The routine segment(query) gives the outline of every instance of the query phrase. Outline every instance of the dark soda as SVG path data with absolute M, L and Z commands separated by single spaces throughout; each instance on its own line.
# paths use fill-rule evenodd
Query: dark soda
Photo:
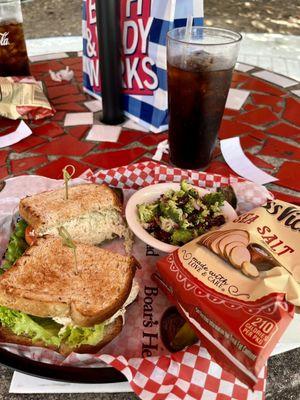
M 14 22 L 8 22 L 0 25 L 0 76 L 26 76 L 30 75 L 29 65 L 23 29 L 22 23 Z
M 172 63 L 168 63 L 169 132 L 170 157 L 170 161 L 176 166 L 187 169 L 198 169 L 207 166 L 211 158 L 215 145 L 223 114 L 232 76 L 233 66 L 228 67 L 221 59 L 215 59 L 204 54 L 200 54 L 184 61 L 175 59 Z

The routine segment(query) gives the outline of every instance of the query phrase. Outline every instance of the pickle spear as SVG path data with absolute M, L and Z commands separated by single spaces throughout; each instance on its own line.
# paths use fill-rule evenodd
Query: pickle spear
M 178 351 L 181 350 L 187 346 L 194 344 L 199 340 L 197 336 L 192 328 L 188 322 L 185 322 L 183 326 L 180 328 L 175 337 L 171 343 L 171 346 Z

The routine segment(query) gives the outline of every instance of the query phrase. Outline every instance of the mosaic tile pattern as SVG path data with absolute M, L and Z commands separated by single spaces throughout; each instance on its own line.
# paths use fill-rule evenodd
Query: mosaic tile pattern
M 94 100 L 89 96 L 83 93 L 81 88 L 82 74 L 81 56 L 69 54 L 69 58 L 45 59 L 32 63 L 32 73 L 35 78 L 44 82 L 49 99 L 57 111 L 54 117 L 40 121 L 29 122 L 33 135 L 14 145 L 0 151 L 0 178 L 4 179 L 11 176 L 23 174 L 37 174 L 55 178 L 62 178 L 62 168 L 67 164 L 74 164 L 77 176 L 89 168 L 94 171 L 100 168 L 111 168 L 138 161 L 145 161 L 151 159 L 159 142 L 167 138 L 167 132 L 159 134 L 152 134 L 133 122 L 127 120 L 122 126 L 106 128 L 99 123 L 101 103 L 85 103 Z M 256 67 L 240 64 L 233 77 L 232 88 L 251 92 L 240 109 L 226 109 L 224 115 L 219 135 L 220 139 L 230 138 L 237 135 L 241 137 L 241 144 L 247 155 L 253 163 L 279 179 L 276 183 L 270 186 L 276 196 L 285 200 L 300 204 L 300 186 L 298 177 L 300 173 L 300 100 L 298 96 L 300 85 L 278 75 L 270 83 L 270 74 Z M 89 113 L 94 110 L 94 123 L 100 125 L 100 141 L 87 140 L 91 127 L 91 118 L 80 121 L 81 125 L 64 126 L 65 120 L 69 118 L 71 113 Z M 225 175 L 235 174 L 225 163 L 217 145 L 212 162 L 205 170 Z M 57 71 L 67 66 L 74 70 L 75 76 L 72 82 L 56 83 L 49 78 L 48 70 Z M 0 134 L 4 134 L 14 129 L 18 122 L 1 118 L 0 123 Z M 162 162 L 168 163 L 168 155 L 164 154 Z M 288 82 L 291 86 L 284 88 Z

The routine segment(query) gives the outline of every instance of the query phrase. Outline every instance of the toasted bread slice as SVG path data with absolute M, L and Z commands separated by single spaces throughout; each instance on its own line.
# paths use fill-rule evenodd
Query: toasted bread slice
M 61 353 L 62 355 L 67 356 L 73 352 L 84 354 L 92 354 L 96 353 L 107 344 L 112 341 L 115 337 L 119 335 L 122 330 L 123 324 L 122 317 L 119 317 L 110 324 L 105 326 L 104 331 L 104 336 L 100 342 L 93 346 L 89 345 L 82 345 L 78 347 L 71 347 L 63 342 L 59 348 L 54 346 L 48 346 L 43 342 L 33 342 L 29 337 L 14 334 L 9 328 L 4 327 L 0 325 L 0 342 L 10 343 L 28 346 L 45 347 Z
M 124 256 L 93 246 L 77 243 L 76 251 L 77 257 L 77 270 L 73 250 L 64 245 L 61 238 L 46 236 L 38 239 L 11 268 L 0 277 L 0 305 L 39 317 L 70 317 L 75 325 L 88 327 L 102 322 L 109 318 L 120 309 L 129 295 L 135 270 L 135 262 L 133 258 Z
M 129 231 L 121 214 L 122 205 L 117 194 L 105 184 L 100 185 L 94 184 L 84 184 L 75 186 L 69 188 L 68 200 L 65 199 L 65 188 L 49 191 L 24 198 L 20 201 L 19 210 L 21 216 L 34 230 L 36 236 L 42 236 L 48 234 L 57 236 L 59 227 L 64 226 L 70 234 L 73 239 L 83 243 L 94 244 L 99 244 L 105 240 L 109 240 L 117 236 L 128 239 Z

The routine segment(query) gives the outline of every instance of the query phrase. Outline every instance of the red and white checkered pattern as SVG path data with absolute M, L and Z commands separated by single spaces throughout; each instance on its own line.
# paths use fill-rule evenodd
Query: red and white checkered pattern
M 184 170 L 167 166 L 151 161 L 148 162 L 138 163 L 106 170 L 102 170 L 94 175 L 90 170 L 83 174 L 81 177 L 92 181 L 99 181 L 104 182 L 112 186 L 120 188 L 127 188 L 138 189 L 142 186 L 146 186 L 160 182 L 179 182 L 183 179 L 187 179 L 192 183 L 200 187 L 204 187 L 213 188 L 222 187 L 236 183 L 245 181 L 243 178 L 231 176 L 227 178 L 217 174 L 210 174 L 203 172 L 199 172 L 191 170 Z
M 224 370 L 212 360 L 206 349 L 197 344 L 190 347 L 184 351 L 179 352 L 166 356 L 156 357 L 141 359 L 133 359 L 127 360 L 122 357 L 115 358 L 108 356 L 101 356 L 102 360 L 105 361 L 123 373 L 129 381 L 135 393 L 143 400 L 161 400 L 165 399 L 176 400 L 201 400 L 259 400 L 264 398 L 266 368 L 261 371 L 259 380 L 253 392 L 250 389 Z
M 75 365 L 79 367 L 98 367 L 104 363 L 113 367 L 124 374 L 135 392 L 143 400 L 201 400 L 263 400 L 265 391 L 267 371 L 265 367 L 260 373 L 258 381 L 253 391 L 229 373 L 223 370 L 217 363 L 213 361 L 206 349 L 198 343 L 184 350 L 173 354 L 144 358 L 127 358 L 123 356 L 114 356 L 106 354 L 84 355 L 72 353 L 65 361 L 61 355 L 50 350 L 33 347 L 11 345 L 1 346 L 16 354 L 43 362 L 59 365 Z
M 159 164 L 150 161 L 150 162 L 139 163 L 133 164 L 127 166 L 119 167 L 107 170 L 103 170 L 94 175 L 90 170 L 84 173 L 81 177 L 82 178 L 89 180 L 93 182 L 104 182 L 111 186 L 119 188 L 128 189 L 138 189 L 144 186 L 150 185 L 156 183 L 154 180 L 155 178 L 154 170 Z
M 232 186 L 236 195 L 238 202 L 237 213 L 243 213 L 249 211 L 263 204 L 266 199 L 272 199 L 274 198 L 273 194 L 268 191 L 265 187 L 254 183 L 249 181 L 243 181 L 245 182 L 232 183 Z
M 242 178 L 232 176 L 228 177 L 224 177 L 220 175 L 203 172 L 199 172 L 192 170 L 184 170 L 163 165 L 157 164 L 154 170 L 154 183 L 163 182 L 179 182 L 183 179 L 187 179 L 191 183 L 195 185 L 200 187 L 211 188 L 215 188 L 222 187 L 230 185 L 234 183 L 242 182 L 245 180 Z

